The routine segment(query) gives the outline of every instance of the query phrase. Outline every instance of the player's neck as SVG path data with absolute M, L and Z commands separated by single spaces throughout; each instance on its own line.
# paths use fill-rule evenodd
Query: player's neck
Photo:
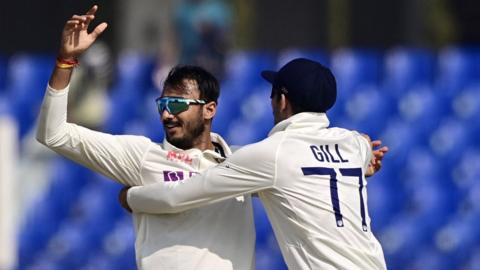
M 196 148 L 202 151 L 209 150 L 214 150 L 214 146 L 211 140 L 210 129 L 208 128 L 206 128 L 202 134 L 193 140 L 193 148 Z

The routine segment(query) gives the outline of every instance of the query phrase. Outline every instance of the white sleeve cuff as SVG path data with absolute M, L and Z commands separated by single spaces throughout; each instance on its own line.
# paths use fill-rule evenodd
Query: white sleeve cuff
M 47 91 L 48 89 L 48 94 L 52 96 L 61 96 L 67 94 L 68 94 L 70 84 L 69 86 L 68 84 L 65 88 L 61 89 L 56 89 L 52 88 L 48 83 Z

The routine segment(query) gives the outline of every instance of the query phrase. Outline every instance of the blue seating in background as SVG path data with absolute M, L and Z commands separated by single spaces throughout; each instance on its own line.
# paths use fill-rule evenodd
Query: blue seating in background
M 471 250 L 473 250 L 480 240 L 480 232 L 478 229 L 478 225 L 480 221 L 480 216 L 473 213 L 462 213 L 450 219 L 452 220 L 438 231 L 435 238 L 435 247 L 442 252 L 457 266 L 463 264 L 468 258 Z
M 441 120 L 450 110 L 450 105 L 448 101 L 439 97 L 432 88 L 426 85 L 422 85 L 418 87 L 414 87 L 403 93 L 403 96 L 398 99 L 398 113 L 403 120 L 414 128 L 421 137 L 425 138 L 439 125 Z
M 404 269 L 420 251 L 429 246 L 431 239 L 429 239 L 428 231 L 428 227 L 423 226 L 422 220 L 417 217 L 409 215 L 409 212 L 402 212 L 401 214 L 397 215 L 390 225 L 386 227 L 383 231 L 376 233 L 382 245 L 387 262 L 388 269 Z
M 21 227 L 19 238 L 19 248 L 18 252 L 19 260 L 19 268 L 23 269 L 34 261 L 37 255 L 44 249 L 45 249 L 50 238 L 58 228 L 62 219 L 56 215 L 55 210 L 44 199 L 36 203 L 36 207 L 31 212 L 27 213 L 27 217 L 24 226 Z
M 113 270 L 118 269 L 120 268 L 115 268 L 113 259 L 112 257 L 101 252 L 100 252 L 89 258 L 89 259 L 82 268 L 82 269 L 89 270 Z M 127 269 L 125 265 L 123 266 L 126 270 Z M 132 268 L 127 268 L 130 269 L 134 269 L 134 267 Z
M 385 57 L 385 72 L 383 80 L 383 84 L 385 91 L 397 97 L 402 96 L 404 91 L 410 89 L 432 84 L 436 70 L 435 56 L 431 51 L 423 49 L 416 49 L 399 47 L 388 51 Z
M 360 89 L 365 86 L 378 85 L 381 79 L 382 71 L 382 56 L 378 51 L 368 50 L 363 50 L 343 49 L 334 52 L 331 59 L 330 66 L 334 75 L 336 76 L 338 93 L 337 102 L 341 102 L 349 98 L 352 93 L 355 89 Z
M 442 89 L 441 94 L 451 98 L 454 95 L 472 82 L 476 82 L 480 76 L 480 49 L 476 48 L 448 47 L 439 52 L 438 72 L 436 84 Z
M 29 131 L 35 120 L 39 110 L 40 104 L 46 88 L 49 76 L 53 66 L 54 61 L 53 57 L 48 56 L 26 55 L 18 55 L 10 57 L 7 73 L 7 77 L 5 93 L 12 106 L 12 112 L 17 120 L 19 125 L 20 135 L 22 137 Z
M 372 229 L 382 243 L 389 269 L 478 269 L 480 242 L 480 199 L 480 117 L 480 48 L 449 47 L 437 52 L 416 48 L 400 47 L 385 51 L 343 48 L 329 55 L 320 50 L 293 49 L 282 51 L 277 55 L 271 52 L 234 52 L 227 58 L 225 78 L 221 83 L 221 93 L 212 131 L 219 133 L 232 145 L 243 145 L 263 140 L 274 125 L 270 102 L 271 85 L 260 77 L 261 70 L 275 70 L 293 58 L 304 57 L 316 60 L 331 67 L 337 79 L 338 91 L 337 103 L 328 114 L 333 126 L 342 126 L 366 133 L 374 139 L 381 139 L 390 149 L 380 172 L 368 180 L 368 207 L 372 222 Z M 63 158 L 52 161 L 50 185 L 45 193 L 27 213 L 19 235 L 19 269 L 135 269 L 134 242 L 135 237 L 131 218 L 118 204 L 116 197 L 121 186 Z M 109 114 L 103 128 L 108 133 L 142 135 L 160 143 L 165 133 L 154 100 L 161 94 L 154 87 L 151 79 L 155 60 L 132 52 L 118 57 L 117 78 L 109 93 Z M 10 114 L 19 122 L 21 139 L 33 126 L 54 59 L 47 56 L 17 55 L 8 58 L 0 57 L 0 115 Z M 256 258 L 256 269 L 287 269 L 284 262 L 264 210 L 257 197 L 253 202 L 257 235 Z
M 463 91 L 458 92 L 451 102 L 452 110 L 456 117 L 461 120 L 468 124 L 473 134 L 480 134 L 480 119 L 478 116 L 480 113 L 480 77 L 478 81 L 466 86 Z M 480 136 L 474 136 L 474 140 L 477 144 L 480 143 Z
M 70 213 L 71 207 L 78 194 L 80 189 L 84 186 L 90 173 L 87 169 L 58 157 L 52 164 L 53 169 L 51 184 L 43 197 L 39 201 L 35 203 L 35 208 L 31 208 L 31 211 L 27 213 L 27 216 L 20 234 L 19 252 L 22 263 L 28 263 L 32 261 L 35 255 L 44 248 L 49 239 L 58 229 L 61 223 Z
M 371 223 L 372 231 L 375 233 L 382 231 L 387 226 L 391 220 L 400 209 L 403 204 L 402 195 L 395 189 L 391 187 L 391 183 L 396 181 L 396 179 L 382 176 L 377 177 L 377 179 L 368 182 L 368 207 L 369 213 L 372 219 Z M 388 166 L 388 163 L 383 166 Z
M 405 177 L 404 184 L 414 186 L 425 183 L 435 186 L 441 186 L 447 184 L 450 180 L 450 178 L 445 176 L 448 175 L 448 167 L 442 166 L 439 158 L 428 148 L 423 146 L 421 146 L 410 149 L 407 159 L 403 167 L 397 171 L 401 174 L 404 179 Z M 444 181 L 443 178 L 447 178 Z
M 120 219 L 118 219 L 113 230 L 110 231 L 103 239 L 103 253 L 111 257 L 114 263 L 118 267 L 114 269 L 116 269 L 125 267 L 129 269 L 135 269 L 135 263 L 134 246 L 135 238 L 134 229 L 131 215 L 124 213 Z
M 278 57 L 278 61 L 277 65 L 278 69 L 290 61 L 296 58 L 305 58 L 316 61 L 326 66 L 329 66 L 329 59 L 326 53 L 322 51 L 318 50 L 314 50 L 310 49 L 311 50 L 299 49 L 289 49 L 287 50 L 281 51 Z
M 470 254 L 470 256 L 463 265 L 464 265 L 466 269 L 479 270 L 480 268 L 480 246 L 478 245 L 476 245 L 472 250 L 472 251 Z
M 142 104 L 143 98 L 153 87 L 152 75 L 154 64 L 153 60 L 142 55 L 130 53 L 120 56 L 117 67 L 118 79 L 116 83 L 111 90 L 110 103 L 108 115 L 104 127 L 105 131 L 116 134 L 123 133 L 126 123 L 141 116 L 143 107 L 139 107 L 138 104 Z
M 233 119 L 240 114 L 240 105 L 243 100 L 238 98 L 236 99 L 225 91 L 225 86 L 222 85 L 221 88 L 220 96 L 218 100 L 217 107 L 217 111 L 215 116 L 213 120 L 213 131 L 222 134 L 227 134 L 231 123 L 231 119 Z
M 55 262 L 61 265 L 66 269 L 80 269 L 88 258 L 96 253 L 98 248 L 90 242 L 90 238 L 85 236 L 85 228 L 74 222 L 65 222 L 56 234 L 51 238 L 48 249 L 46 251 L 46 255 L 53 258 Z
M 416 255 L 414 260 L 408 265 L 406 265 L 406 269 L 412 269 L 433 270 L 448 270 L 455 269 L 455 264 L 443 253 L 439 251 L 434 248 L 428 247 L 421 251 L 420 253 Z M 402 268 L 397 268 L 400 269 Z
M 226 94 L 238 98 L 244 97 L 252 92 L 260 85 L 268 85 L 260 75 L 261 71 L 276 69 L 276 61 L 272 53 L 263 52 L 265 53 L 255 52 L 235 52 L 227 59 L 226 68 L 226 76 L 224 84 L 225 88 L 222 94 Z
M 462 196 L 460 197 L 465 197 L 467 192 L 469 192 L 472 188 L 476 186 L 480 183 L 479 178 L 480 180 L 480 150 L 477 144 L 477 147 L 473 147 L 465 151 L 457 164 L 452 168 L 451 173 L 454 182 L 457 188 L 458 192 L 460 192 Z
M 115 87 L 120 90 L 129 92 L 131 94 L 137 93 L 143 96 L 143 94 L 149 91 L 153 86 L 152 74 L 155 63 L 154 59 L 140 53 L 128 52 L 119 56 L 117 64 L 116 76 L 117 78 Z
M 114 183 L 106 179 L 91 183 L 91 184 L 83 189 L 78 200 L 74 205 L 69 219 L 80 226 L 85 229 L 85 237 L 88 238 L 97 245 L 104 234 L 108 232 L 114 225 L 115 221 L 120 215 L 122 211 L 117 200 L 118 193 L 120 190 L 120 185 Z
M 338 121 L 335 124 L 341 125 L 347 128 L 360 131 L 360 132 L 368 134 L 371 138 L 376 138 L 380 135 L 381 131 L 385 129 L 392 114 L 395 110 L 395 102 L 374 86 L 366 86 L 356 90 L 355 93 L 352 93 L 346 102 L 344 108 L 345 114 L 336 120 L 332 118 L 333 121 Z M 372 119 L 376 119 L 373 122 Z
M 468 149 L 476 136 L 469 129 L 466 123 L 459 121 L 453 117 L 447 117 L 441 121 L 440 126 L 434 131 L 432 133 L 430 137 L 430 146 L 435 154 L 439 156 L 442 163 L 446 166 L 453 164 L 458 161 L 464 151 Z
M 420 145 L 424 142 L 429 140 L 421 137 L 419 132 L 413 127 L 407 123 L 398 118 L 394 116 L 394 118 L 390 119 L 386 127 L 382 132 L 380 136 L 382 140 L 383 144 L 387 145 L 390 149 L 387 160 L 389 160 L 396 166 L 400 166 L 399 169 L 403 165 L 407 158 L 410 150 Z

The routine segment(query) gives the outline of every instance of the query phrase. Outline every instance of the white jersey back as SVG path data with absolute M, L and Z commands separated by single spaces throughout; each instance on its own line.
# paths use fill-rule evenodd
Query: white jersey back
M 358 133 L 339 128 L 319 129 L 301 131 L 287 130 L 274 134 L 282 141 L 278 146 L 276 166 L 277 170 L 274 188 L 258 193 L 266 209 L 285 258 L 290 269 L 385 269 L 382 249 L 370 230 L 370 218 L 368 214 L 366 184 L 364 173 L 370 159 L 369 145 Z

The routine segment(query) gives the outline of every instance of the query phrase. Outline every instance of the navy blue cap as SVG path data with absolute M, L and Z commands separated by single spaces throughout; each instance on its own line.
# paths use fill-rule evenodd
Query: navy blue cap
M 307 111 L 316 112 L 325 112 L 333 106 L 336 100 L 337 92 L 336 85 L 336 81 L 330 69 L 317 62 L 303 58 L 297 58 L 284 65 L 278 72 L 272 71 L 262 71 L 261 76 L 271 83 L 276 88 L 284 87 L 289 92 L 285 94 L 288 100 Z

